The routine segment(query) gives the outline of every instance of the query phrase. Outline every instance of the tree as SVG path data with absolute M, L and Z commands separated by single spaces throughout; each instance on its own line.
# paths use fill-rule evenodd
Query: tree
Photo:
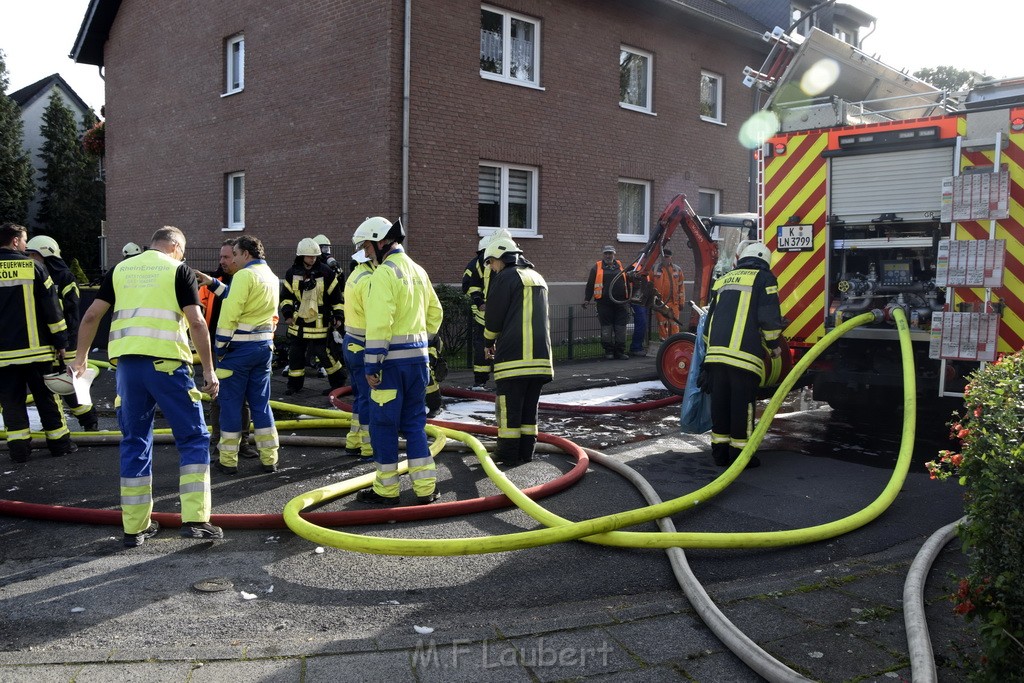
M 41 133 L 44 140 L 39 157 L 45 162 L 42 174 L 42 201 L 37 219 L 60 244 L 66 261 L 77 258 L 85 269 L 95 269 L 98 265 L 98 238 L 104 213 L 103 184 L 97 177 L 97 161 L 82 148 L 79 127 L 71 110 L 65 106 L 60 96 L 54 91 L 44 112 Z M 83 126 L 91 126 L 96 117 L 89 111 L 83 118 Z
M 939 66 L 928 68 L 924 68 L 914 72 L 913 76 L 922 80 L 942 90 L 953 92 L 964 89 L 971 83 L 992 80 L 989 76 L 970 70 L 961 69 L 950 66 Z
M 19 106 L 5 94 L 9 83 L 3 51 L 0 51 L 0 223 L 11 222 L 22 224 L 27 220 L 28 205 L 34 193 L 33 171 L 28 153 L 23 149 L 23 126 Z

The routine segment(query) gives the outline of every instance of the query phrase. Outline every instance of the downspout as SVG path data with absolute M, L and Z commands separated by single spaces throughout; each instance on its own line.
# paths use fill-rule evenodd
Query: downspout
M 409 195 L 409 140 L 410 118 L 410 84 L 411 62 L 411 0 L 405 0 L 404 21 L 403 88 L 402 153 L 402 195 L 401 216 L 402 224 L 408 227 Z

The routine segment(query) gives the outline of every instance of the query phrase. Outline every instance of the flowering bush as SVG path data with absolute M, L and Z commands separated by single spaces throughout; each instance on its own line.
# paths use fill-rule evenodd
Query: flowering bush
M 84 149 L 91 154 L 98 156 L 102 156 L 105 151 L 105 125 L 103 121 L 100 121 L 83 134 L 82 143 Z
M 966 412 L 951 424 L 953 437 L 961 442 L 961 452 L 941 451 L 937 460 L 926 463 L 933 479 L 943 479 L 956 475 L 965 489 L 965 510 L 970 520 L 958 531 L 968 558 L 969 575 L 962 579 L 954 599 L 956 613 L 981 621 L 980 632 L 984 654 L 974 678 L 983 681 L 1017 680 L 1024 667 L 1024 444 L 1024 351 L 1018 351 L 974 373 L 965 391 Z

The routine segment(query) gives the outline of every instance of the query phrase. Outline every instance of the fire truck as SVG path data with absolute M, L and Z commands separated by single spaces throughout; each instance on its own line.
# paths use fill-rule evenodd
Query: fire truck
M 795 359 L 843 320 L 869 310 L 881 311 L 880 320 L 843 336 L 811 369 L 814 397 L 840 410 L 899 405 L 902 396 L 899 346 L 891 312 L 902 307 L 910 323 L 921 398 L 963 397 L 966 374 L 1003 354 L 1024 348 L 1024 78 L 984 82 L 957 93 L 947 93 L 892 68 L 816 29 L 800 44 L 778 29 L 765 37 L 774 44 L 761 70 L 746 69 L 746 83 L 768 96 L 758 116 L 768 116 L 776 131 L 756 151 L 759 237 L 772 251 L 772 270 L 779 280 L 785 337 Z

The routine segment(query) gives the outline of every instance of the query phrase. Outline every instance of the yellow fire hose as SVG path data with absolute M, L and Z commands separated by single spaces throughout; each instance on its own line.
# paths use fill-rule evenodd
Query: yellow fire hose
M 466 433 L 444 429 L 445 434 L 467 444 L 477 456 L 490 479 L 518 506 L 548 528 L 494 536 L 448 539 L 423 539 L 371 537 L 319 527 L 301 518 L 300 513 L 309 506 L 320 505 L 341 495 L 337 485 L 316 489 L 290 500 L 284 510 L 285 521 L 293 532 L 316 543 L 353 551 L 378 554 L 443 556 L 509 551 L 588 537 L 587 541 L 630 547 L 764 547 L 800 544 L 832 537 L 862 526 L 878 516 L 890 504 L 901 487 L 909 466 L 914 438 L 914 417 L 916 410 L 916 387 L 908 326 L 901 310 L 894 315 L 899 333 L 904 371 L 905 428 L 897 465 L 888 485 L 874 502 L 858 513 L 834 522 L 804 529 L 774 532 L 727 534 L 608 532 L 676 514 L 711 498 L 731 483 L 744 468 L 765 434 L 783 399 L 810 364 L 836 340 L 853 328 L 877 320 L 877 313 L 866 313 L 845 322 L 828 334 L 802 358 L 776 392 L 748 443 L 732 466 L 713 482 L 692 493 L 660 504 L 577 522 L 572 522 L 553 514 L 531 501 L 498 470 L 479 441 Z

